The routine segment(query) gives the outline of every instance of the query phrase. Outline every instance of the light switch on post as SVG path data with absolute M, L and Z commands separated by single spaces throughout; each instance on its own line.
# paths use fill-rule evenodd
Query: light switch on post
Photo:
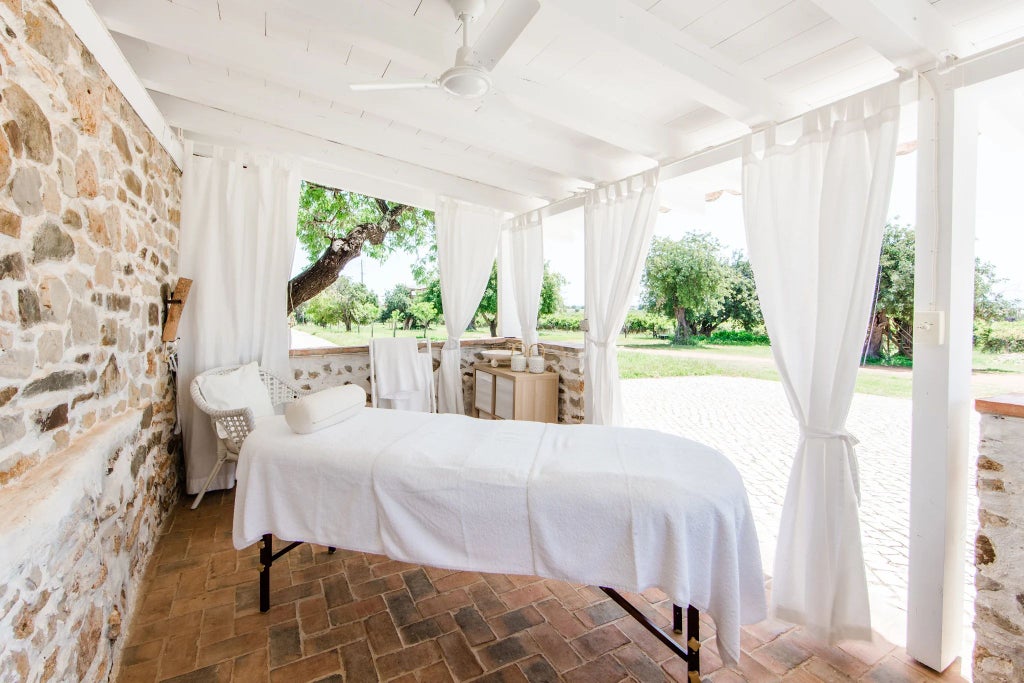
M 945 343 L 945 328 L 944 313 L 940 311 L 915 311 L 914 324 L 914 341 L 919 344 L 930 346 L 940 346 Z

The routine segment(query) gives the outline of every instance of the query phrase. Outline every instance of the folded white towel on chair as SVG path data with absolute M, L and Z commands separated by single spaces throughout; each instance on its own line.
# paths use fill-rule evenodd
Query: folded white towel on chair
M 410 398 L 423 392 L 424 384 L 421 356 L 418 349 L 418 344 L 415 338 L 372 339 L 376 388 L 378 398 L 397 400 Z
M 308 434 L 338 423 L 352 416 L 366 405 L 366 392 L 362 387 L 352 384 L 326 389 L 300 398 L 288 404 L 285 409 L 285 419 L 289 427 L 297 434 Z

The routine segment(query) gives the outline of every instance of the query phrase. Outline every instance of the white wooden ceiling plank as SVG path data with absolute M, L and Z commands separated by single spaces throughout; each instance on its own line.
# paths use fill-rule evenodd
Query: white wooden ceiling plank
M 730 62 L 707 47 L 626 0 L 548 0 L 548 6 L 554 6 L 576 19 L 598 29 L 635 51 L 650 57 L 675 70 L 688 81 L 691 97 L 747 124 L 753 124 L 776 118 L 780 111 L 789 108 L 786 98 L 762 81 L 748 77 L 740 67 Z
M 456 177 L 291 130 L 159 93 L 153 93 L 154 99 L 173 124 L 185 130 L 209 136 L 209 140 L 221 144 L 234 144 L 250 148 L 261 149 L 331 167 L 356 171 L 363 176 L 427 191 L 435 196 L 445 195 L 508 211 L 519 212 L 536 208 L 545 202 L 480 183 Z
M 855 39 L 854 34 L 831 18 L 829 20 L 804 31 L 790 40 L 766 51 L 744 62 L 743 66 L 752 73 L 766 79 L 848 42 Z
M 798 91 L 824 79 L 833 79 L 839 88 L 843 87 L 843 72 L 867 63 L 877 63 L 878 54 L 859 40 L 854 39 L 772 76 L 768 80 L 791 91 Z M 890 67 L 886 69 L 886 73 L 890 78 L 894 77 Z
M 188 14 L 182 15 L 166 2 L 139 0 L 131 3 L 109 5 L 102 18 L 111 29 L 156 45 L 183 51 L 198 58 L 270 80 L 289 83 L 297 88 L 350 106 L 357 107 L 500 153 L 509 158 L 570 177 L 580 185 L 622 177 L 620 160 L 585 153 L 557 137 L 540 138 L 523 132 L 529 118 L 523 114 L 518 121 L 513 112 L 504 112 L 504 120 L 477 118 L 464 102 L 457 102 L 440 93 L 402 92 L 354 93 L 348 89 L 343 65 L 327 63 L 299 46 L 269 38 L 236 31 L 233 27 L 218 23 L 191 22 Z
M 740 32 L 791 2 L 791 0 L 727 0 L 702 15 L 683 29 L 685 33 L 710 47 L 715 47 L 732 36 Z
M 813 0 L 819 7 L 851 30 L 875 50 L 895 65 L 909 69 L 925 66 L 944 61 L 948 56 L 966 56 L 970 51 L 969 46 L 938 11 L 926 0 Z
M 465 177 L 522 194 L 557 200 L 577 189 L 573 182 L 533 169 L 491 160 L 464 151 L 456 152 L 441 146 L 437 137 L 410 129 L 398 130 L 377 117 L 345 116 L 331 108 L 331 101 L 311 96 L 294 100 L 288 87 L 238 75 L 233 77 L 211 76 L 212 71 L 203 63 L 169 59 L 165 49 L 147 49 L 142 41 L 121 36 L 118 44 L 134 65 L 139 76 L 149 90 L 218 109 L 232 111 L 242 116 L 344 144 L 373 153 L 398 159 L 455 176 Z
M 803 33 L 829 20 L 828 16 L 809 0 L 794 0 L 738 33 L 715 46 L 715 50 L 725 55 L 737 63 L 743 63 L 792 40 L 796 40 Z
M 725 0 L 660 0 L 647 9 L 650 13 L 678 30 L 682 30 L 716 7 L 722 4 Z

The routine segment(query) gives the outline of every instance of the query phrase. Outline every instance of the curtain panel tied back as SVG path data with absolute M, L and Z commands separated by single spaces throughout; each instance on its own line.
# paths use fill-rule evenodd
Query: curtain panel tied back
M 759 155 L 753 151 L 753 135 L 745 139 L 743 161 L 743 208 L 750 260 L 775 362 L 801 434 L 784 501 L 773 574 L 772 611 L 779 619 L 804 625 L 811 634 L 830 642 L 846 638 L 871 639 L 871 623 L 859 518 L 860 487 L 855 440 L 845 429 L 868 325 L 893 174 L 899 122 L 898 85 L 891 83 L 803 116 L 803 133 L 794 144 L 776 144 L 774 127 L 765 132 L 765 150 Z
M 442 305 L 448 339 L 442 347 L 438 384 L 438 412 L 465 414 L 461 365 L 461 334 L 472 322 L 486 287 L 496 254 L 503 215 L 500 211 L 455 200 L 442 196 L 438 202 L 435 218 Z
M 620 425 L 623 419 L 615 341 L 638 290 L 642 272 L 650 246 L 659 207 L 658 198 L 659 169 L 655 168 L 629 178 L 588 191 L 584 200 L 585 304 L 587 323 L 584 361 L 585 381 L 584 386 L 585 422 L 595 424 Z
M 543 237 L 542 217 L 539 211 L 532 211 L 514 219 L 508 229 L 511 249 L 511 276 L 516 305 L 516 312 L 520 323 L 522 339 L 527 350 L 538 342 L 538 319 L 544 272 Z

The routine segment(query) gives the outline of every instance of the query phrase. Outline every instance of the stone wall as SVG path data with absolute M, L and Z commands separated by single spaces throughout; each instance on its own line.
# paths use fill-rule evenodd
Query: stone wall
M 122 626 L 135 600 L 135 589 L 153 549 L 156 530 L 178 494 L 180 458 L 169 451 L 175 406 L 160 336 L 162 291 L 176 280 L 181 173 L 49 1 L 39 0 L 0 1 L 0 241 L 0 548 L 0 681 L 106 681 L 120 647 Z
M 977 402 L 981 418 L 978 468 L 979 530 L 976 539 L 976 578 L 974 680 L 978 682 L 1024 682 L 1024 543 L 1024 393 L 1011 397 Z
M 369 392 L 369 355 L 366 347 L 335 348 L 292 350 L 291 363 L 295 383 L 303 389 L 313 391 L 349 383 L 359 384 Z M 548 371 L 559 371 L 559 421 L 565 423 L 581 423 L 583 419 L 582 345 L 560 344 L 544 344 Z M 472 364 L 485 361 L 481 352 L 490 348 L 506 348 L 513 339 L 498 338 L 494 339 L 470 339 L 462 341 L 462 366 L 465 405 L 468 414 L 472 406 L 473 386 Z M 440 362 L 441 343 L 432 346 L 436 369 Z

